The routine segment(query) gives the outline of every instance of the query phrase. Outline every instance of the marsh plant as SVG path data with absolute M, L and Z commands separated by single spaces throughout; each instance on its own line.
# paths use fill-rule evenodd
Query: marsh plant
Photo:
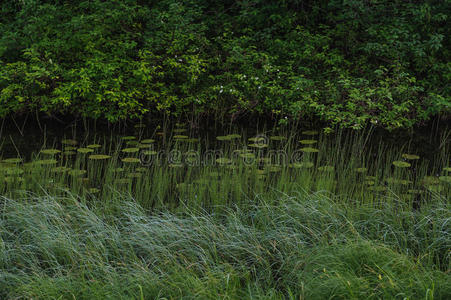
M 138 135 L 118 137 L 111 139 L 96 137 L 92 140 L 85 138 L 82 143 L 70 137 L 48 143 L 31 154 L 31 159 L 27 161 L 18 153 L 16 157 L 3 157 L 0 167 L 0 188 L 4 195 L 12 197 L 24 191 L 38 193 L 49 193 L 59 195 L 68 191 L 81 195 L 86 194 L 99 199 L 111 199 L 118 191 L 130 193 L 140 205 L 146 208 L 167 208 L 176 209 L 185 205 L 207 209 L 212 206 L 248 203 L 258 195 L 272 199 L 274 193 L 285 193 L 289 195 L 300 190 L 311 192 L 326 191 L 339 196 L 355 205 L 359 203 L 379 203 L 393 195 L 415 208 L 435 194 L 447 198 L 450 192 L 450 175 L 448 170 L 450 161 L 448 140 L 444 140 L 443 147 L 431 158 L 423 158 L 413 153 L 415 149 L 410 149 L 408 154 L 403 148 L 380 144 L 371 148 L 367 144 L 370 133 L 346 133 L 340 130 L 335 134 L 321 134 L 316 130 L 307 130 L 296 133 L 274 134 L 269 131 L 249 137 L 236 133 L 230 133 L 211 140 L 194 137 L 181 126 L 176 126 L 173 132 L 155 132 L 153 136 L 145 136 L 141 127 Z M 180 133 L 190 134 L 181 137 Z
M 397 147 L 381 143 L 367 146 L 372 133 L 337 132 L 325 134 L 315 130 L 292 133 L 267 131 L 249 136 L 235 131 L 212 138 L 194 136 L 189 130 L 159 131 L 146 135 L 140 126 L 138 134 L 111 138 L 97 137 L 79 139 L 73 136 L 47 142 L 33 153 L 3 156 L 0 166 L 1 213 L 0 222 L 0 298 L 66 299 L 169 298 L 266 298 L 270 299 L 329 298 L 364 298 L 447 299 L 451 297 L 450 281 L 451 216 L 450 211 L 451 177 L 449 141 L 444 138 L 434 156 L 424 157 L 407 144 Z
M 434 195 L 427 204 L 414 211 L 405 202 L 393 197 L 376 206 L 367 202 L 356 207 L 331 197 L 327 192 L 308 193 L 300 192 L 293 196 L 275 194 L 272 203 L 261 197 L 256 197 L 252 204 L 230 207 L 213 214 L 185 207 L 183 214 L 168 213 L 150 214 L 129 195 L 119 193 L 103 202 L 68 193 L 63 196 L 38 196 L 31 193 L 15 199 L 1 198 L 2 213 L 0 221 L 1 257 L 0 296 L 4 299 L 30 298 L 37 299 L 173 299 L 186 298 L 219 299 L 309 299 L 313 298 L 366 299 L 449 299 L 451 292 L 449 281 L 451 236 L 449 230 L 451 218 L 450 208 L 443 198 Z

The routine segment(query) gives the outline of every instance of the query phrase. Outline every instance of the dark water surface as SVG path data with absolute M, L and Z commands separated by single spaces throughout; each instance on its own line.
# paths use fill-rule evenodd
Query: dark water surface
M 61 139 L 76 139 L 80 145 L 98 143 L 103 144 L 117 141 L 124 136 L 135 136 L 139 138 L 155 138 L 159 146 L 164 146 L 172 136 L 177 134 L 172 131 L 177 128 L 176 121 L 166 122 L 160 120 L 144 123 L 99 124 L 78 122 L 65 123 L 64 121 L 46 120 L 40 121 L 25 119 L 15 121 L 9 118 L 3 121 L 0 133 L 0 154 L 2 158 L 19 156 L 27 160 L 31 159 L 33 154 L 38 152 L 43 148 L 61 148 Z M 336 130 L 326 135 L 328 140 L 338 143 L 350 135 L 360 134 L 365 141 L 365 150 L 377 152 L 383 149 L 393 148 L 403 153 L 412 153 L 418 155 L 423 159 L 434 161 L 434 156 L 450 146 L 451 138 L 451 131 L 448 123 L 443 122 L 439 123 L 435 122 L 417 129 L 389 131 L 374 127 L 358 131 L 350 129 L 346 130 Z M 189 122 L 180 123 L 187 131 L 180 134 L 199 139 L 203 149 L 216 149 L 220 146 L 215 137 L 234 133 L 240 134 L 244 140 L 255 136 L 269 137 L 275 135 L 290 137 L 294 140 L 302 139 L 301 132 L 305 130 L 315 130 L 324 135 L 324 127 L 320 125 L 298 124 L 283 126 L 276 126 L 264 122 L 250 121 L 235 125 L 223 125 L 213 122 L 207 122 L 203 125 L 192 126 Z M 158 132 L 164 132 L 164 136 L 157 136 Z
M 130 193 L 146 208 L 196 206 L 209 207 L 228 204 L 247 203 L 257 195 L 270 196 L 270 192 L 293 193 L 300 191 L 325 192 L 349 199 L 377 203 L 395 195 L 416 209 L 422 200 L 448 198 L 451 193 L 451 132 L 446 124 L 435 123 L 413 130 L 399 130 L 391 132 L 373 127 L 358 131 L 334 129 L 308 122 L 281 126 L 255 120 L 227 126 L 213 121 L 197 124 L 175 120 L 170 122 L 159 120 L 143 123 L 102 124 L 48 120 L 8 120 L 3 121 L 0 138 L 0 191 L 6 195 L 22 191 L 39 192 L 43 189 L 55 193 L 68 190 L 77 195 L 94 195 L 102 199 L 113 199 L 117 190 Z M 77 140 L 73 145 L 67 145 L 65 139 Z

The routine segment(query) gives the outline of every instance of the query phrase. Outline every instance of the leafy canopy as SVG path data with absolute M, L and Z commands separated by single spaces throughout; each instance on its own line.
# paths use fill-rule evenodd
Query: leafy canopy
M 138 118 L 146 114 L 176 114 L 189 113 L 231 117 L 250 112 L 265 115 L 281 120 L 315 116 L 332 123 L 347 127 L 360 128 L 369 122 L 388 128 L 409 127 L 439 114 L 449 115 L 451 108 L 450 89 L 451 69 L 450 50 L 449 1 L 336 1 L 265 1 L 261 0 L 227 1 L 198 0 L 178 1 L 173 0 L 151 1 L 126 0 L 100 1 L 27 0 L 23 1 L 6 0 L 0 3 L 0 116 L 29 111 L 48 113 L 66 113 L 116 121 L 127 118 Z

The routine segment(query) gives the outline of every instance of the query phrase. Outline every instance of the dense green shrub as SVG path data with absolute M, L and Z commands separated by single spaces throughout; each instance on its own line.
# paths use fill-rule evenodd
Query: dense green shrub
M 161 1 L 117 0 L 113 1 L 7 0 L 0 5 L 0 115 L 32 111 L 50 113 L 68 113 L 112 121 L 152 114 L 204 113 L 208 115 L 232 117 L 249 112 L 261 114 L 282 120 L 317 116 L 326 121 L 348 127 L 360 128 L 369 122 L 388 128 L 409 127 L 439 114 L 449 115 L 451 108 L 450 84 L 451 72 L 448 14 L 451 5 L 449 1 L 297 1 L 265 1 L 261 0 L 229 1 L 195 0 L 183 1 L 165 0 Z

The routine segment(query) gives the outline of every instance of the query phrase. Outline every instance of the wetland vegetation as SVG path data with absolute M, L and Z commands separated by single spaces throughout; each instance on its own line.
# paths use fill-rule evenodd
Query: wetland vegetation
M 362 131 L 309 129 L 295 131 L 278 127 L 258 130 L 254 134 L 237 128 L 216 136 L 191 129 L 186 123 L 152 126 L 138 124 L 124 135 L 77 135 L 73 129 L 62 136 L 43 135 L 41 147 L 20 153 L 21 138 L 3 139 L 3 154 L 0 166 L 0 187 L 2 194 L 1 240 L 2 244 L 2 276 L 0 282 L 3 297 L 100 299 L 109 298 L 272 298 L 407 298 L 446 299 L 450 294 L 450 198 L 451 192 L 450 131 L 443 131 L 430 141 L 436 151 L 429 153 L 429 148 L 415 149 L 415 136 L 400 144 L 384 142 L 373 130 Z
M 451 128 L 450 1 L 266 0 L 163 0 L 153 1 L 131 0 L 2 0 L 0 10 L 0 299 L 434 299 L 451 299 Z

